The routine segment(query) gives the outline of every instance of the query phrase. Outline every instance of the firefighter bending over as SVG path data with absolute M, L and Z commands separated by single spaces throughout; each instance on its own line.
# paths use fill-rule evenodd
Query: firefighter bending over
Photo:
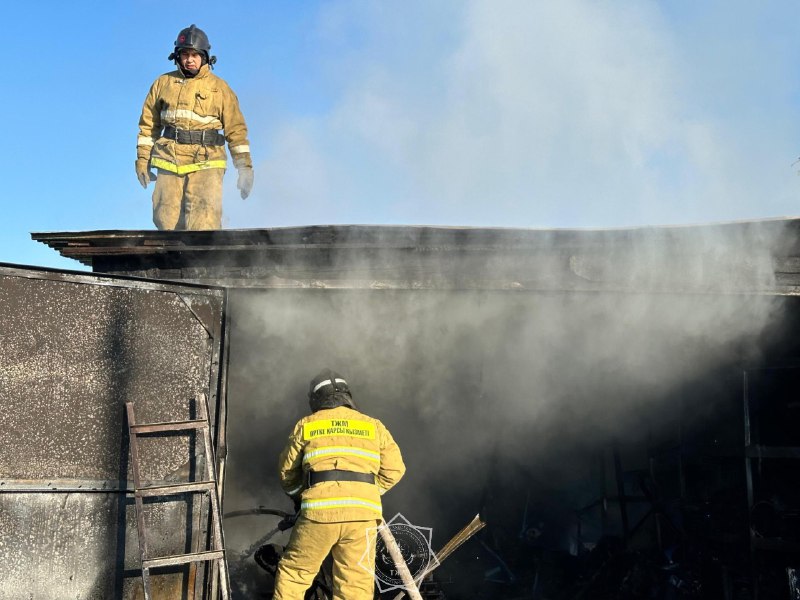
M 224 145 L 227 141 L 234 165 L 238 170 L 237 186 L 243 199 L 249 195 L 253 184 L 253 171 L 246 125 L 236 96 L 226 82 L 210 71 L 217 57 L 208 55 L 211 47 L 205 32 L 192 25 L 179 33 L 169 60 L 174 60 L 179 69 L 160 76 L 152 85 L 145 100 L 140 120 L 137 144 L 136 176 L 145 189 L 151 180 L 156 182 L 153 197 L 153 221 L 159 230 L 190 229 L 220 229 L 222 213 L 222 180 L 227 165 Z M 157 178 L 151 170 L 151 166 L 158 170 Z
M 333 559 L 333 600 L 372 600 L 374 592 L 374 570 L 361 565 L 374 566 L 375 543 L 368 544 L 373 555 L 365 558 L 368 531 L 377 527 L 382 517 L 381 496 L 401 479 L 406 470 L 399 449 L 389 432 L 381 422 L 356 410 L 349 388 L 343 377 L 326 368 L 311 381 L 308 396 L 312 414 L 297 422 L 279 459 L 279 474 L 283 489 L 299 506 L 299 515 L 292 531 L 291 538 L 278 566 L 273 600 L 301 600 L 330 552 Z

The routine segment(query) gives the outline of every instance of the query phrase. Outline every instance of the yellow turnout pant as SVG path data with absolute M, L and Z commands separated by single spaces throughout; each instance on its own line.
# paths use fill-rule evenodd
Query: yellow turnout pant
M 183 175 L 179 175 L 159 169 L 153 196 L 153 221 L 159 230 L 204 230 L 221 228 L 222 204 L 222 183 L 225 169 L 213 168 L 201 170 Z
M 352 521 L 336 523 L 325 523 L 310 521 L 301 515 L 293 528 L 289 542 L 278 566 L 273 600 L 303 600 L 305 591 L 309 588 L 318 572 L 323 561 L 330 551 L 333 559 L 333 600 L 372 600 L 374 596 L 375 529 L 378 521 Z M 372 542 L 368 545 L 367 536 L 371 528 Z M 369 556 L 365 556 L 369 545 Z

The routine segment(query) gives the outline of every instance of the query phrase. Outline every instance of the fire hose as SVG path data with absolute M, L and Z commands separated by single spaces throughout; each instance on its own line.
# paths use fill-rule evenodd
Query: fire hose
M 251 515 L 271 515 L 278 516 L 282 518 L 278 525 L 246 549 L 240 556 L 240 560 L 244 560 L 253 554 L 263 545 L 275 535 L 292 527 L 297 517 L 296 513 L 290 513 L 276 509 L 272 509 L 262 506 L 252 509 L 248 509 L 233 511 L 225 514 L 223 518 L 227 518 Z

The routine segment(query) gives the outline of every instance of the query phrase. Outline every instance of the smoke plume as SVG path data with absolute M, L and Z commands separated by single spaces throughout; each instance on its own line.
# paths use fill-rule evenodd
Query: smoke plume
M 338 2 L 324 7 L 309 41 L 319 58 L 316 70 L 309 74 L 321 97 L 313 111 L 270 114 L 267 131 L 254 131 L 257 181 L 253 201 L 228 203 L 231 227 L 322 223 L 413 223 L 484 226 L 581 227 L 691 223 L 796 214 L 797 178 L 790 165 L 797 153 L 796 137 L 785 123 L 796 93 L 785 74 L 797 70 L 787 62 L 794 51 L 781 45 L 796 36 L 777 36 L 779 9 L 769 20 L 741 3 L 683 9 L 678 17 L 658 2 L 544 2 L 471 0 L 464 2 L 391 2 L 369 7 L 357 2 Z M 736 48 L 725 46 L 725 35 L 737 38 Z M 762 90 L 754 111 L 752 89 Z
M 637 447 L 637 461 L 646 459 L 645 445 L 673 434 L 684 403 L 691 402 L 694 416 L 711 415 L 732 398 L 739 406 L 742 365 L 759 363 L 770 342 L 765 333 L 782 319 L 782 302 L 769 292 L 776 285 L 771 258 L 783 241 L 780 227 L 732 227 L 575 233 L 572 248 L 565 249 L 558 232 L 541 232 L 540 245 L 513 259 L 499 251 L 485 253 L 478 263 L 467 253 L 441 264 L 426 264 L 427 274 L 457 272 L 462 284 L 473 274 L 523 272 L 530 262 L 534 279 L 502 289 L 437 288 L 429 282 L 425 289 L 344 289 L 375 277 L 408 281 L 425 279 L 409 259 L 388 276 L 384 266 L 393 249 L 359 254 L 343 262 L 315 268 L 321 278 L 346 275 L 342 289 L 239 289 L 232 292 L 231 368 L 229 378 L 229 425 L 230 455 L 226 499 L 229 510 L 265 504 L 289 510 L 290 502 L 281 496 L 276 473 L 276 459 L 295 421 L 307 413 L 307 381 L 326 365 L 346 375 L 360 409 L 386 423 L 404 453 L 409 472 L 397 488 L 383 498 L 387 517 L 399 512 L 412 521 L 438 528 L 439 544 L 491 501 L 493 493 L 513 494 L 519 512 L 527 497 L 557 505 L 565 515 L 602 493 L 594 474 L 598 453 L 616 443 Z M 253 530 L 226 524 L 232 545 L 252 543 Z

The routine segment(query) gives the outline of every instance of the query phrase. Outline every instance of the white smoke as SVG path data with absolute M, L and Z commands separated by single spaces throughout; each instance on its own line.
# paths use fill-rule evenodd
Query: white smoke
M 311 114 L 282 116 L 273 123 L 269 139 L 259 139 L 256 147 L 267 148 L 268 157 L 258 162 L 256 196 L 245 204 L 228 202 L 231 226 L 372 222 L 526 226 L 609 226 L 726 220 L 792 213 L 797 180 L 789 166 L 795 149 L 775 117 L 725 113 L 742 102 L 731 82 L 738 72 L 725 55 L 711 55 L 698 40 L 714 40 L 714 29 L 692 34 L 676 27 L 659 3 L 573 0 L 546 2 L 472 0 L 463 2 L 339 3 L 325 6 L 314 39 L 327 80 L 317 82 L 331 102 L 324 110 Z M 781 59 L 773 49 L 753 49 L 752 59 L 774 77 L 779 95 L 781 75 L 765 67 Z M 753 76 L 754 67 L 741 62 L 743 51 L 734 55 L 742 72 Z M 713 76 L 727 96 L 720 98 L 706 81 Z
M 544 479 L 536 493 L 584 493 L 587 457 L 616 440 L 639 445 L 646 436 L 669 440 L 684 398 L 692 402 L 693 416 L 710 415 L 732 401 L 740 407 L 742 364 L 758 364 L 773 341 L 764 334 L 782 321 L 783 302 L 765 291 L 775 287 L 771 256 L 780 246 L 782 229 L 765 225 L 746 234 L 742 228 L 646 230 L 631 243 L 624 232 L 576 235 L 571 250 L 555 232 L 542 232 L 541 244 L 524 252 L 503 253 L 502 249 L 476 260 L 467 243 L 460 253 L 437 252 L 428 264 L 387 244 L 381 251 L 348 254 L 346 258 L 293 263 L 287 256 L 275 271 L 288 284 L 293 276 L 346 289 L 304 289 L 233 290 L 230 307 L 232 320 L 228 426 L 231 445 L 226 501 L 236 509 L 263 503 L 288 509 L 277 488 L 275 460 L 295 420 L 307 412 L 307 381 L 323 366 L 345 373 L 362 410 L 385 421 L 403 450 L 409 470 L 399 489 L 386 497 L 387 511 L 440 523 L 473 516 L 492 476 L 524 485 L 536 476 Z M 458 288 L 485 277 L 500 279 L 519 275 L 520 287 Z M 406 282 L 410 289 L 347 289 L 383 279 Z M 348 247 L 345 229 L 339 247 Z M 408 281 L 427 282 L 421 290 Z

